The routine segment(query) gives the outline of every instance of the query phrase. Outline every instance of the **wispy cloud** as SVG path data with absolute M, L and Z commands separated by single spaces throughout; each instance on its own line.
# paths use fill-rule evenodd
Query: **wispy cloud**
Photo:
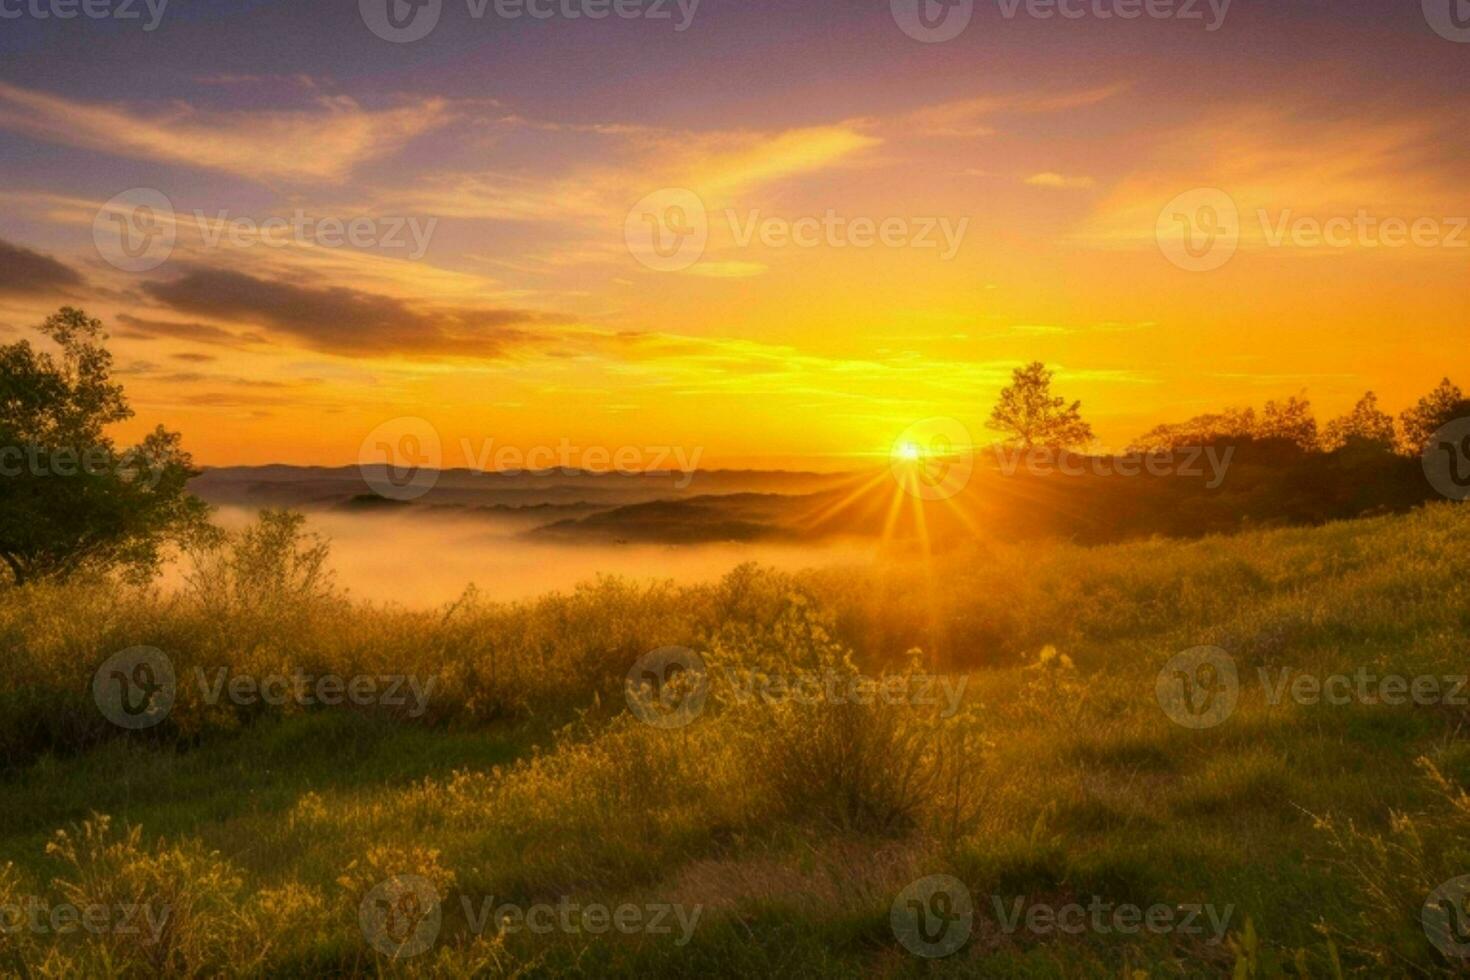
M 390 154 L 417 135 L 444 125 L 452 116 L 444 99 L 427 99 L 390 109 L 368 110 L 349 97 L 317 96 L 301 110 L 206 111 L 183 103 L 172 103 L 167 110 L 150 112 L 121 106 L 81 102 L 0 82 L 0 127 L 43 141 L 123 156 L 221 171 L 253 179 L 339 180 L 362 162 Z
M 1041 172 L 1025 178 L 1024 183 L 1029 186 L 1054 189 L 1086 189 L 1094 186 L 1095 182 L 1091 176 L 1069 176 L 1054 172 Z
M 1127 90 L 1128 85 L 1120 83 L 1106 86 L 1077 90 L 1044 93 L 1028 92 L 1000 95 L 986 95 L 929 106 L 912 113 L 905 121 L 922 135 L 953 137 L 972 137 L 992 135 L 995 131 L 992 119 L 1010 114 L 1029 115 L 1061 112 L 1097 105 Z
M 1267 238 L 1259 213 L 1329 216 L 1353 215 L 1361 210 L 1383 217 L 1412 218 L 1465 213 L 1470 197 L 1458 168 L 1434 154 L 1454 124 L 1427 113 L 1358 114 L 1348 117 L 1303 107 L 1256 106 L 1229 110 L 1182 128 L 1162 133 L 1153 143 L 1136 147 L 1132 174 L 1119 181 L 1099 203 L 1096 213 L 1072 238 L 1080 243 L 1113 248 L 1154 247 L 1160 209 L 1176 196 L 1197 188 L 1216 188 L 1228 194 L 1240 212 L 1240 247 L 1264 246 Z

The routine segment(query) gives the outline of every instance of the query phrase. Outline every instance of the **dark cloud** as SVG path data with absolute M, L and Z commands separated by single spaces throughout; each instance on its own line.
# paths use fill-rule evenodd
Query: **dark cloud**
M 290 336 L 314 349 L 350 356 L 411 355 L 452 355 L 494 357 L 536 336 L 523 328 L 562 321 L 544 314 L 526 310 L 464 308 L 420 310 L 396 298 L 343 287 L 314 287 L 259 279 L 229 270 L 193 268 L 177 279 L 145 283 L 143 289 L 152 300 L 189 314 L 253 321 Z
M 218 360 L 214 355 L 189 352 L 177 353 L 171 355 L 172 359 L 193 363 L 208 363 Z
M 182 395 L 179 400 L 183 403 L 192 406 L 214 408 L 241 408 L 265 405 L 275 406 L 290 404 L 287 399 L 281 397 L 249 394 L 212 391 Z
M 84 281 L 79 273 L 59 261 L 35 251 L 0 240 L 0 294 L 20 295 L 64 292 L 83 287 Z
M 120 314 L 114 319 L 132 329 L 118 332 L 118 336 L 136 339 L 153 339 L 165 337 L 239 349 L 268 342 L 263 336 L 249 332 L 237 333 L 213 325 L 195 322 L 184 323 L 144 319 L 128 314 Z

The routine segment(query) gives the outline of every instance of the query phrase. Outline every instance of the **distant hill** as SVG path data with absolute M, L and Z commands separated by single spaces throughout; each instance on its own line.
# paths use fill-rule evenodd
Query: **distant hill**
M 1150 473 L 1141 458 L 1072 456 L 1062 465 L 1010 471 L 991 454 L 979 454 L 964 487 L 951 496 L 905 492 L 888 470 L 849 475 L 841 484 L 807 493 L 706 496 L 627 505 L 537 528 L 536 535 L 639 541 L 811 540 L 847 536 L 925 541 L 935 550 L 971 538 L 1020 539 L 1053 536 L 1092 544 L 1149 536 L 1192 537 L 1259 527 L 1309 525 L 1372 514 L 1403 512 L 1439 497 L 1427 483 L 1419 461 L 1375 450 L 1347 449 L 1332 453 L 1307 453 L 1281 442 L 1245 440 L 1215 454 L 1218 470 L 1184 454 L 1173 459 L 1173 471 Z
M 376 495 L 359 467 L 304 467 L 277 465 L 208 468 L 190 484 L 191 491 L 211 504 L 247 507 L 281 507 L 305 510 L 346 509 L 402 512 L 405 508 L 442 513 L 494 513 L 508 510 L 529 513 L 537 508 L 547 512 L 548 522 L 566 515 L 551 512 L 557 508 L 586 512 L 662 500 L 679 500 L 698 496 L 749 493 L 801 494 L 840 484 L 847 475 L 777 471 L 737 470 L 664 471 L 630 474 L 561 469 L 510 474 L 463 469 L 440 470 L 430 491 L 408 503 Z
M 1312 524 L 1370 514 L 1404 511 L 1438 497 L 1425 481 L 1419 460 L 1361 448 L 1309 454 L 1282 442 L 1248 440 L 1214 448 L 1215 467 L 1185 452 L 1154 473 L 1139 457 L 1070 456 L 1039 466 L 1012 466 L 989 451 L 974 456 L 970 473 L 954 494 L 908 493 L 888 467 L 857 473 L 754 471 L 659 472 L 630 475 L 569 470 L 509 474 L 442 470 L 430 492 L 408 503 L 375 495 L 357 467 L 327 468 L 278 466 L 211 468 L 190 484 L 195 493 L 213 504 L 242 506 L 518 519 L 528 534 L 565 541 L 631 542 L 796 541 L 851 537 L 925 541 L 934 548 L 973 538 L 1019 539 L 1048 536 L 1097 543 L 1154 535 L 1189 537 L 1259 527 Z

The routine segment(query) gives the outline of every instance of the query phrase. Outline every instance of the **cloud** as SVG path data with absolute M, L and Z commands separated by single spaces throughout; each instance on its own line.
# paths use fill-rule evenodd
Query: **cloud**
M 28 295 L 64 292 L 85 285 L 82 276 L 68 266 L 48 256 L 24 247 L 0 240 L 0 294 Z
M 703 277 L 724 279 L 737 278 L 750 278 L 764 274 L 769 269 L 763 262 L 733 261 L 716 261 L 702 262 L 686 270 L 691 274 Z
M 622 221 L 637 199 L 662 188 L 686 188 L 700 195 L 709 207 L 719 206 L 756 187 L 830 168 L 882 142 L 856 122 L 776 131 L 696 131 L 604 128 L 598 132 L 613 141 L 606 154 L 617 163 L 595 162 L 564 173 L 529 175 L 482 172 L 428 176 L 410 185 L 377 192 L 374 203 L 378 209 L 453 217 L 574 225 L 622 230 Z
M 1265 248 L 1270 224 L 1285 214 L 1326 218 L 1366 213 L 1380 218 L 1461 215 L 1470 204 L 1470 195 L 1453 159 L 1437 152 L 1455 135 L 1454 123 L 1428 113 L 1356 114 L 1346 118 L 1330 107 L 1255 105 L 1222 111 L 1178 129 L 1166 131 L 1133 151 L 1134 172 L 1117 181 L 1072 241 L 1098 248 L 1154 248 L 1161 209 L 1181 194 L 1202 189 L 1218 189 L 1228 195 L 1238 210 L 1241 248 Z
M 289 336 L 313 349 L 354 357 L 393 355 L 498 357 L 513 346 L 534 339 L 525 327 L 563 321 L 551 315 L 528 310 L 462 307 L 419 309 L 398 298 L 339 286 L 318 287 L 256 278 L 239 272 L 195 267 L 174 280 L 146 282 L 142 289 L 153 300 L 178 311 L 215 318 L 254 322 Z
M 1093 178 L 1088 176 L 1068 176 L 1053 172 L 1041 172 L 1025 178 L 1024 183 L 1029 186 L 1056 189 L 1085 189 L 1094 186 L 1095 182 Z
M 931 136 L 964 137 L 990 136 L 996 131 L 988 121 L 994 117 L 1010 114 L 1028 115 L 1054 113 L 1089 107 L 1116 96 L 1128 88 L 1127 84 L 1116 84 L 1090 89 L 1049 93 L 1022 93 L 992 96 L 983 96 L 926 107 L 909 115 L 907 122 L 921 134 Z
M 132 339 L 150 339 L 165 337 L 237 349 L 269 343 L 266 338 L 256 333 L 236 333 L 214 325 L 195 322 L 181 323 L 140 318 L 123 312 L 114 319 L 131 329 L 124 335 Z
M 686 134 L 660 143 L 658 156 L 668 160 L 676 171 L 677 186 L 686 186 L 706 196 L 722 197 L 778 179 L 823 170 L 854 154 L 878 145 L 881 141 L 852 123 L 789 130 L 777 133 L 725 133 L 692 137 Z
M 39 140 L 128 157 L 222 171 L 253 179 L 336 180 L 345 177 L 359 163 L 388 155 L 419 134 L 444 125 L 451 117 L 444 99 L 429 99 L 395 109 L 368 111 L 350 97 L 316 96 L 308 109 L 289 111 L 206 111 L 178 102 L 164 112 L 145 113 L 115 106 L 80 102 L 0 82 L 0 126 Z

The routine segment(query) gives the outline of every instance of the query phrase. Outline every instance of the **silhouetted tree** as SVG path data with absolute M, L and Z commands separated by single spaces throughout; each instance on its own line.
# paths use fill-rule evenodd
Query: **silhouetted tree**
M 1342 448 L 1350 444 L 1392 450 L 1396 439 L 1394 419 L 1378 407 L 1378 400 L 1375 392 L 1367 391 L 1350 413 L 1328 422 L 1323 431 L 1322 438 L 1323 448 L 1330 451 Z
M 119 452 L 104 428 L 133 416 L 120 386 L 110 382 L 111 360 L 100 323 L 67 306 L 36 328 L 60 348 L 59 356 L 34 350 L 27 340 L 0 347 L 0 554 L 17 584 L 41 578 L 62 578 L 82 570 L 122 569 L 141 575 L 157 567 L 163 543 L 206 529 L 207 506 L 186 491 L 187 479 L 197 474 L 177 435 L 159 427 L 136 446 Z
M 1421 455 L 1428 447 L 1433 436 L 1443 426 L 1460 417 L 1470 416 L 1470 406 L 1460 388 L 1446 377 L 1441 383 L 1414 406 L 1404 411 L 1400 417 L 1402 436 L 1401 446 L 1404 452 L 1411 455 Z
M 1317 424 L 1312 412 L 1310 402 L 1304 397 L 1293 396 L 1282 402 L 1268 401 L 1254 433 L 1257 439 L 1289 441 L 1304 451 L 1316 450 L 1319 444 Z
M 1080 416 L 1080 401 L 1073 401 L 1069 407 L 1064 398 L 1053 396 L 1051 392 L 1052 373 L 1040 361 L 1014 370 L 1012 384 L 1004 388 L 987 424 L 990 429 L 1006 434 L 1008 443 L 1026 448 L 1073 449 L 1091 442 L 1094 437 L 1091 428 Z
M 1151 453 L 1198 447 L 1226 442 L 1236 442 L 1253 438 L 1257 427 L 1256 415 L 1253 408 L 1229 409 L 1222 413 L 1197 416 L 1184 422 L 1159 425 L 1134 441 L 1127 450 L 1134 453 Z

